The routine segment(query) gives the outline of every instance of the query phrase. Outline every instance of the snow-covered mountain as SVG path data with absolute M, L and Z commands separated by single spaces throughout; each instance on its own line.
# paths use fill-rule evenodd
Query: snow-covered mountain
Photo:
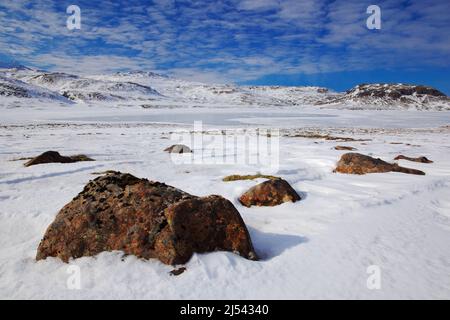
M 68 103 L 71 102 L 57 92 L 54 92 L 45 88 L 24 82 L 16 79 L 10 78 L 0 75 L 0 97 L 9 98 L 20 98 L 31 99 L 48 100 L 58 102 Z
M 344 105 L 351 108 L 364 109 L 370 108 L 379 109 L 397 109 L 399 108 L 425 110 L 450 110 L 450 98 L 443 93 L 436 89 L 428 86 L 418 85 L 396 84 L 361 84 L 349 90 L 344 94 L 336 97 L 327 102 L 340 105 Z
M 443 93 L 433 88 L 424 86 L 397 84 L 362 84 L 343 93 L 337 93 L 321 87 L 246 86 L 213 84 L 207 84 L 174 78 L 152 72 L 119 72 L 115 74 L 82 76 L 56 72 L 47 72 L 21 66 L 12 68 L 0 68 L 0 75 L 2 79 L 3 96 L 14 96 L 19 97 L 40 96 L 61 101 L 72 101 L 79 103 L 95 104 L 100 103 L 105 104 L 112 103 L 116 106 L 138 106 L 146 108 L 153 108 L 182 105 L 195 107 L 222 106 L 248 106 L 263 107 L 278 106 L 282 107 L 303 106 L 317 106 L 323 108 L 367 109 L 393 109 L 450 110 L 450 99 Z
M 49 73 L 41 72 L 29 73 L 17 72 L 13 75 L 19 77 L 22 81 L 51 90 L 56 91 L 61 95 L 71 100 L 79 102 L 110 101 L 140 100 L 145 101 L 160 96 L 158 92 L 152 88 L 135 83 L 124 81 L 123 82 L 103 80 L 99 80 L 63 73 Z
M 336 93 L 331 91 L 327 88 L 311 86 L 300 87 L 284 86 L 249 86 L 243 88 L 252 94 L 270 97 L 274 102 L 280 105 L 291 105 L 295 106 L 306 105 L 316 105 L 328 100 L 335 96 Z
M 311 87 L 291 87 L 269 86 L 240 86 L 229 84 L 206 84 L 198 82 L 187 81 L 166 76 L 150 72 L 131 72 L 129 73 L 118 73 L 111 75 L 105 75 L 93 76 L 92 78 L 105 81 L 116 81 L 120 82 L 125 81 L 136 83 L 154 88 L 165 97 L 170 98 L 173 102 L 186 103 L 194 105 L 228 105 L 237 106 L 241 105 L 260 106 L 286 106 L 295 105 L 314 104 L 327 98 L 330 94 L 327 88 Z

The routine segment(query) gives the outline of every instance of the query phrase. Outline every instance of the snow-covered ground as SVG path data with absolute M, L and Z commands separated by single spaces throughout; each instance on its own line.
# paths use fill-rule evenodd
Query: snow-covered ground
M 293 109 L 283 108 L 201 108 L 183 107 L 157 110 L 137 108 L 91 107 L 80 105 L 42 105 L 37 107 L 1 109 L 0 130 L 0 298 L 57 298 L 220 299 L 385 298 L 450 298 L 450 112 L 320 110 L 314 107 Z M 173 268 L 154 260 L 146 261 L 114 252 L 72 260 L 70 264 L 80 266 L 81 290 L 72 290 L 67 287 L 68 265 L 54 258 L 35 262 L 36 249 L 47 227 L 61 208 L 72 199 L 96 173 L 111 169 L 164 182 L 196 195 L 219 194 L 232 201 L 247 224 L 260 261 L 250 261 L 228 252 L 197 254 L 186 264 L 187 271 L 177 277 L 168 275 Z M 222 182 L 222 178 L 228 174 L 255 174 L 259 168 L 242 163 L 232 165 L 204 164 L 176 164 L 163 149 L 172 144 L 171 131 L 191 131 L 194 120 L 202 120 L 207 136 L 214 136 L 219 128 L 242 134 L 241 128 L 279 128 L 281 132 L 278 175 L 287 180 L 304 199 L 296 203 L 286 203 L 277 207 L 245 208 L 236 200 L 243 191 L 261 181 Z M 400 160 L 401 165 L 426 171 L 425 177 L 396 173 L 374 174 L 360 176 L 336 174 L 331 171 L 344 151 L 333 150 L 336 145 L 354 146 L 360 152 L 391 161 L 397 155 L 426 156 L 435 162 L 429 165 Z M 24 168 L 23 162 L 10 160 L 37 155 L 48 150 L 56 150 L 65 155 L 84 153 L 98 161 L 67 164 L 47 164 Z M 367 140 L 346 142 L 300 137 L 310 132 Z M 372 265 L 379 266 L 381 289 L 369 289 L 367 283 Z M 202 152 L 194 147 L 194 153 Z

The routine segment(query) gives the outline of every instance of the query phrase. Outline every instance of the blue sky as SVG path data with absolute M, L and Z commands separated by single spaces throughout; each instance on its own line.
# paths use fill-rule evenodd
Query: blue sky
M 319 85 L 343 90 L 363 82 L 396 82 L 430 84 L 450 95 L 450 0 L 371 1 L 357 0 L 234 0 L 210 1 L 172 0 L 84 1 L 76 0 L 42 1 L 0 0 L 0 61 L 13 61 L 45 69 L 75 73 L 104 73 L 125 70 L 151 70 L 183 78 L 209 82 L 250 84 L 291 85 Z M 367 7 L 372 4 L 380 5 L 382 17 L 381 31 L 366 29 Z M 73 3 L 81 8 L 81 30 L 67 30 L 66 25 L 66 7 Z

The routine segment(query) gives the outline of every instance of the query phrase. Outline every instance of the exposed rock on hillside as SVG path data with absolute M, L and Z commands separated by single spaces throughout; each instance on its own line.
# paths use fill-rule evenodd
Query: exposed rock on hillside
M 332 100 L 326 103 L 334 103 L 347 104 L 351 108 L 364 108 L 369 106 L 383 108 L 394 108 L 399 106 L 405 108 L 413 108 L 427 110 L 427 109 L 442 110 L 450 110 L 450 99 L 445 94 L 434 88 L 428 86 L 400 84 L 361 84 L 349 90 L 344 94 L 336 97 Z

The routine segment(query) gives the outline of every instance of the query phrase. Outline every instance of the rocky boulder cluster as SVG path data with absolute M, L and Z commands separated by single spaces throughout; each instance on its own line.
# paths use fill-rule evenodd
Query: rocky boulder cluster
M 247 259 L 258 260 L 245 224 L 239 213 L 230 201 L 218 195 L 199 197 L 159 182 L 138 178 L 130 174 L 113 171 L 108 171 L 88 183 L 83 190 L 72 201 L 62 208 L 48 228 L 38 247 L 36 259 L 40 260 L 49 257 L 57 257 L 66 262 L 70 259 L 86 256 L 93 256 L 101 252 L 118 250 L 144 259 L 157 258 L 163 263 L 173 265 L 186 263 L 194 253 L 202 253 L 220 250 L 234 252 Z M 254 186 L 242 194 L 238 200 L 244 207 L 261 206 L 276 206 L 286 202 L 295 202 L 302 199 L 288 182 L 278 177 L 258 174 L 256 175 L 232 175 L 223 181 L 250 180 L 263 178 L 269 179 Z M 335 172 L 350 174 L 397 172 L 420 175 L 425 175 L 423 171 L 407 168 L 359 153 L 345 153 L 338 162 Z M 27 162 L 27 166 L 42 163 L 55 162 L 68 163 L 86 160 L 83 156 L 64 157 L 57 152 L 49 151 Z M 188 146 L 174 145 L 164 151 L 178 153 L 191 152 Z M 412 158 L 400 155 L 395 160 L 401 159 L 425 163 L 433 162 L 425 157 Z M 173 275 L 180 274 L 186 269 L 182 268 L 173 271 Z M 352 150 L 352 147 L 342 146 L 336 150 Z

